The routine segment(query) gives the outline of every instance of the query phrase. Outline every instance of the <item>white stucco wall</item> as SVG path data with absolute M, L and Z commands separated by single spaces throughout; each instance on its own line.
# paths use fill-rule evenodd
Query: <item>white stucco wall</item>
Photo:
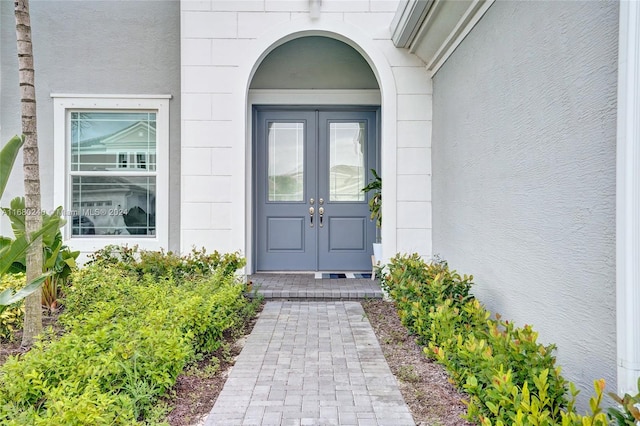
M 184 1 L 181 5 L 182 90 L 182 162 L 181 247 L 184 252 L 194 245 L 225 251 L 242 250 L 251 259 L 252 237 L 250 107 L 248 93 L 251 78 L 263 58 L 277 46 L 291 39 L 307 35 L 318 35 L 332 37 L 347 43 L 363 55 L 378 79 L 382 108 L 381 155 L 384 203 L 383 242 L 387 256 L 399 251 L 418 252 L 428 257 L 431 253 L 430 135 L 431 117 L 431 82 L 420 60 L 395 48 L 390 40 L 389 27 L 397 6 L 397 1 L 371 0 L 323 0 L 320 19 L 309 19 L 308 1 Z M 297 98 L 291 97 L 292 103 L 308 102 L 339 103 L 358 98 L 358 92 L 329 92 L 312 94 L 308 91 Z M 274 103 L 287 102 L 273 92 Z
M 585 406 L 595 378 L 606 378 L 608 390 L 616 390 L 615 201 L 616 161 L 616 106 L 618 15 L 617 2 L 496 2 L 434 77 L 433 177 L 434 227 L 434 252 L 447 259 L 452 267 L 476 277 L 475 294 L 492 310 L 520 324 L 533 324 L 542 342 L 558 344 L 557 356 L 566 378 L 576 382 L 583 391 L 579 401 Z

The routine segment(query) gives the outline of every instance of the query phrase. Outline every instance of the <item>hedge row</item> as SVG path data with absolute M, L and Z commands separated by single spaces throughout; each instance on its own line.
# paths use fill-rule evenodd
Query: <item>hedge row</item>
M 383 288 L 395 302 L 402 322 L 419 340 L 427 356 L 445 366 L 455 384 L 467 394 L 467 419 L 485 426 L 494 425 L 607 425 L 607 419 L 600 406 L 605 381 L 595 381 L 595 394 L 591 401 L 592 414 L 583 417 L 575 412 L 574 403 L 577 392 L 573 384 L 562 377 L 554 355 L 555 345 L 543 345 L 537 342 L 538 335 L 531 326 L 518 327 L 498 315 L 492 316 L 470 292 L 473 278 L 450 270 L 444 261 L 425 263 L 417 254 L 411 255 L 398 255 L 392 259 L 382 279 Z
M 221 345 L 224 334 L 238 326 L 254 313 L 254 305 L 244 297 L 246 287 L 238 282 L 226 263 L 214 269 L 192 267 L 189 274 L 183 273 L 186 267 L 171 254 L 153 255 L 154 266 L 164 265 L 162 273 L 139 272 L 151 266 L 137 255 L 136 259 L 103 254 L 96 262 L 75 273 L 70 287 L 66 289 L 65 312 L 58 320 L 67 330 L 61 337 L 50 336 L 36 344 L 32 350 L 20 358 L 12 356 L 0 369 L 0 423 L 10 425 L 127 425 L 154 422 L 154 417 L 163 417 L 154 408 L 156 400 L 174 385 L 178 375 L 198 354 L 213 351 Z M 234 266 L 244 261 L 236 255 L 228 258 Z M 195 253 L 195 257 L 206 263 L 206 255 Z

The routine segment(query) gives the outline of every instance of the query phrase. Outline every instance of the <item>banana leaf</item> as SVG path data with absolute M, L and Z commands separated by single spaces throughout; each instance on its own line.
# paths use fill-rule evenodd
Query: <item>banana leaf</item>
M 17 156 L 24 142 L 23 138 L 15 135 L 0 151 L 0 197 L 2 196 L 10 175 L 13 166 Z
M 0 293 L 0 308 L 4 306 L 5 307 L 21 300 L 28 296 L 39 288 L 48 277 L 51 273 L 46 273 L 48 274 L 44 274 L 33 281 L 23 288 L 14 293 L 14 290 L 10 288 L 5 290 Z
M 45 224 L 44 224 L 42 228 L 32 233 L 29 240 L 26 239 L 25 235 L 20 236 L 11 242 L 11 244 L 3 246 L 0 250 L 0 275 L 7 273 L 11 268 L 13 263 L 23 258 L 31 242 L 47 233 L 49 233 L 53 230 L 57 230 L 59 222 L 57 221 L 51 221 Z

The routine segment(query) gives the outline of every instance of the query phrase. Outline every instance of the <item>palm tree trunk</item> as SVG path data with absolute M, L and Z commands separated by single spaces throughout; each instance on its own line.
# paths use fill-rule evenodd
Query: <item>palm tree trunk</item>
M 21 99 L 22 132 L 25 138 L 25 142 L 23 146 L 23 161 L 25 196 L 25 229 L 27 236 L 42 227 L 39 163 L 39 156 L 37 138 L 36 108 L 33 54 L 29 8 L 29 0 L 15 0 L 15 9 L 17 45 Z M 29 347 L 33 344 L 35 336 L 42 331 L 42 321 L 41 292 L 40 288 L 25 299 L 25 309 L 22 347 Z M 43 270 L 43 253 L 41 237 L 31 245 L 27 254 L 26 278 L 27 282 L 31 282 L 41 275 Z

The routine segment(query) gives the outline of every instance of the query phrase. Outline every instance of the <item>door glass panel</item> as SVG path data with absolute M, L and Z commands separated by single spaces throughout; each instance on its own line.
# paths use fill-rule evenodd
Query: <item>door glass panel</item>
M 365 201 L 365 195 L 361 190 L 365 185 L 365 153 L 364 143 L 366 139 L 364 122 L 331 122 L 330 126 L 329 157 L 329 200 L 334 201 Z
M 304 122 L 271 122 L 268 126 L 268 201 L 285 201 L 298 202 L 304 200 Z

